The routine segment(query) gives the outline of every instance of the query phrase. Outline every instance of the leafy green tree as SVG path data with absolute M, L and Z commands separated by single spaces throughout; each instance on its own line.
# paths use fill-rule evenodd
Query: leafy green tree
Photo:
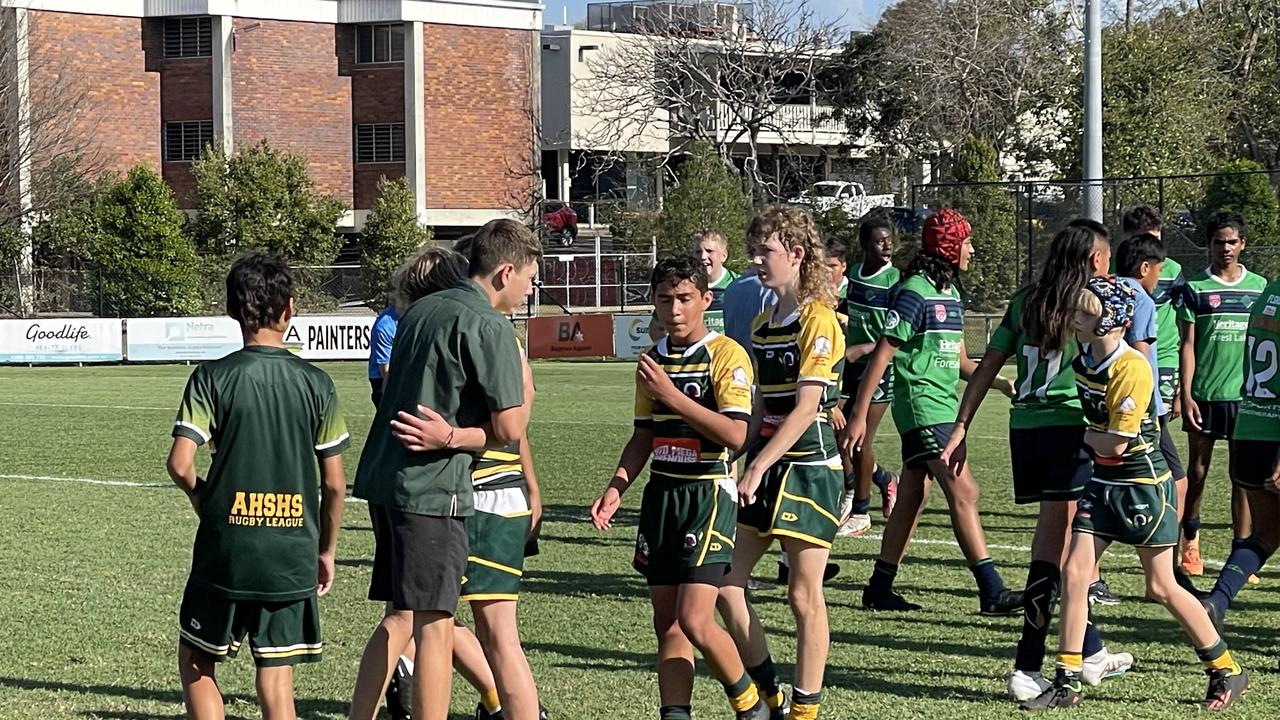
M 676 171 L 680 183 L 666 193 L 655 227 L 659 256 L 691 253 L 693 235 L 708 228 L 721 231 L 727 239 L 730 259 L 727 264 L 737 271 L 745 266 L 745 230 L 750 218 L 751 204 L 739 178 L 733 173 L 729 166 L 708 142 L 700 141 L 690 146 L 690 153 Z
M 975 254 L 964 280 L 967 304 L 977 311 L 993 311 L 1009 300 L 1017 286 L 1016 205 L 1004 188 L 997 184 L 959 188 L 951 194 L 951 205 L 966 216 L 972 226 Z M 999 181 L 995 151 L 990 143 L 974 135 L 969 135 L 962 142 L 955 153 L 952 169 L 954 180 L 961 183 L 986 183 Z
M 159 175 L 145 166 L 137 166 L 123 179 L 107 178 L 102 181 L 94 203 L 94 238 L 89 255 L 96 267 L 103 314 L 119 316 L 148 316 L 193 314 L 202 310 L 199 295 L 200 280 L 194 243 L 184 232 L 185 216 L 177 207 L 172 191 Z
M 412 192 L 405 178 L 390 180 L 384 177 L 378 183 L 379 196 L 355 245 L 361 267 L 361 280 L 364 291 L 372 303 L 381 304 L 383 300 L 382 292 L 392 271 L 413 252 L 424 245 L 434 244 L 431 229 L 419 222 Z
M 1246 252 L 1251 269 L 1270 277 L 1276 277 L 1280 269 L 1280 203 L 1267 174 L 1259 173 L 1264 168 L 1256 162 L 1242 159 L 1227 164 L 1218 171 L 1224 173 L 1213 178 L 1207 187 L 1198 221 L 1199 228 L 1203 229 L 1210 215 L 1221 210 L 1233 210 L 1242 214 L 1248 224 L 1248 248 Z

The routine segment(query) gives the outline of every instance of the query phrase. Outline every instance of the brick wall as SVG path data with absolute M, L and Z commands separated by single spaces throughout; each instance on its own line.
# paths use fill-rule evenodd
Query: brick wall
M 311 175 L 318 189 L 352 203 L 352 111 L 350 78 L 340 75 L 338 59 L 338 28 L 327 24 L 236 19 L 236 51 L 232 57 L 233 121 L 236 145 L 252 145 L 265 138 L 274 146 L 307 156 Z
M 55 147 L 84 153 L 87 168 L 124 173 L 134 165 L 145 164 L 159 171 L 161 158 L 160 75 L 148 71 L 143 43 L 143 22 L 138 19 L 36 11 L 28 12 L 32 110 L 37 130 L 46 129 L 48 134 L 37 147 Z
M 530 115 L 532 33 L 525 31 L 426 24 L 425 29 L 425 152 L 428 208 L 478 209 L 512 207 L 521 186 L 528 183 L 527 172 L 533 142 Z
M 345 26 L 339 29 L 338 52 L 340 74 L 351 77 L 352 125 L 382 123 L 403 123 L 405 118 L 404 62 L 356 65 L 354 59 L 354 26 Z M 358 209 L 371 209 L 377 197 L 377 183 L 381 177 L 396 178 L 405 176 L 405 163 L 355 163 L 352 155 L 352 174 L 354 207 Z
M 163 53 L 164 21 L 158 17 L 144 20 L 143 40 L 148 68 L 160 74 L 160 111 L 162 132 L 165 123 L 187 121 L 213 121 L 213 103 L 212 94 L 213 70 L 211 57 L 181 58 L 165 58 Z M 163 161 L 161 165 L 163 177 L 173 190 L 180 208 L 195 208 L 194 181 L 191 171 L 192 163 Z M 161 138 L 161 157 L 164 149 Z

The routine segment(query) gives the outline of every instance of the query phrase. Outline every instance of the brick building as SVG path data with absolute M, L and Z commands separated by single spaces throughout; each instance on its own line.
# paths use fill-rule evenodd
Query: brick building
M 442 229 L 472 227 L 526 205 L 521 196 L 536 154 L 533 126 L 538 106 L 540 1 L 536 0 L 0 0 L 14 60 L 19 114 L 38 115 L 50 112 L 39 104 L 73 86 L 86 102 L 67 122 L 67 132 L 83 139 L 98 168 L 122 172 L 141 162 L 161 172 L 185 207 L 191 207 L 191 161 L 207 143 L 230 149 L 267 139 L 275 146 L 306 155 L 317 187 L 346 201 L 354 210 L 340 224 L 359 228 L 375 199 L 380 176 L 409 178 L 423 221 Z

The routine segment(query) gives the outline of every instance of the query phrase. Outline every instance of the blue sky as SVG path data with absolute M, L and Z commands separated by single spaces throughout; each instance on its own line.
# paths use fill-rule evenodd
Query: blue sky
M 814 10 L 832 18 L 839 17 L 843 12 L 845 24 L 855 29 L 865 29 L 871 26 L 885 6 L 892 4 L 893 0 L 809 0 L 810 5 Z M 543 0 L 545 7 L 545 21 L 549 24 L 559 23 L 562 18 L 562 8 L 568 8 L 568 19 L 570 23 L 585 17 L 587 0 Z

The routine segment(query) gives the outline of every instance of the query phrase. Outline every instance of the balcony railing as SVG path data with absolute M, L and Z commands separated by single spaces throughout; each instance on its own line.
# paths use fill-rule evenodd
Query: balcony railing
M 776 132 L 791 140 L 800 140 L 807 136 L 818 135 L 843 136 L 847 131 L 846 125 L 832 118 L 832 109 L 826 106 L 807 104 L 788 104 L 779 106 L 767 123 L 770 133 Z M 717 108 L 715 119 L 715 129 L 722 133 L 732 133 L 742 127 L 731 107 L 721 104 Z

